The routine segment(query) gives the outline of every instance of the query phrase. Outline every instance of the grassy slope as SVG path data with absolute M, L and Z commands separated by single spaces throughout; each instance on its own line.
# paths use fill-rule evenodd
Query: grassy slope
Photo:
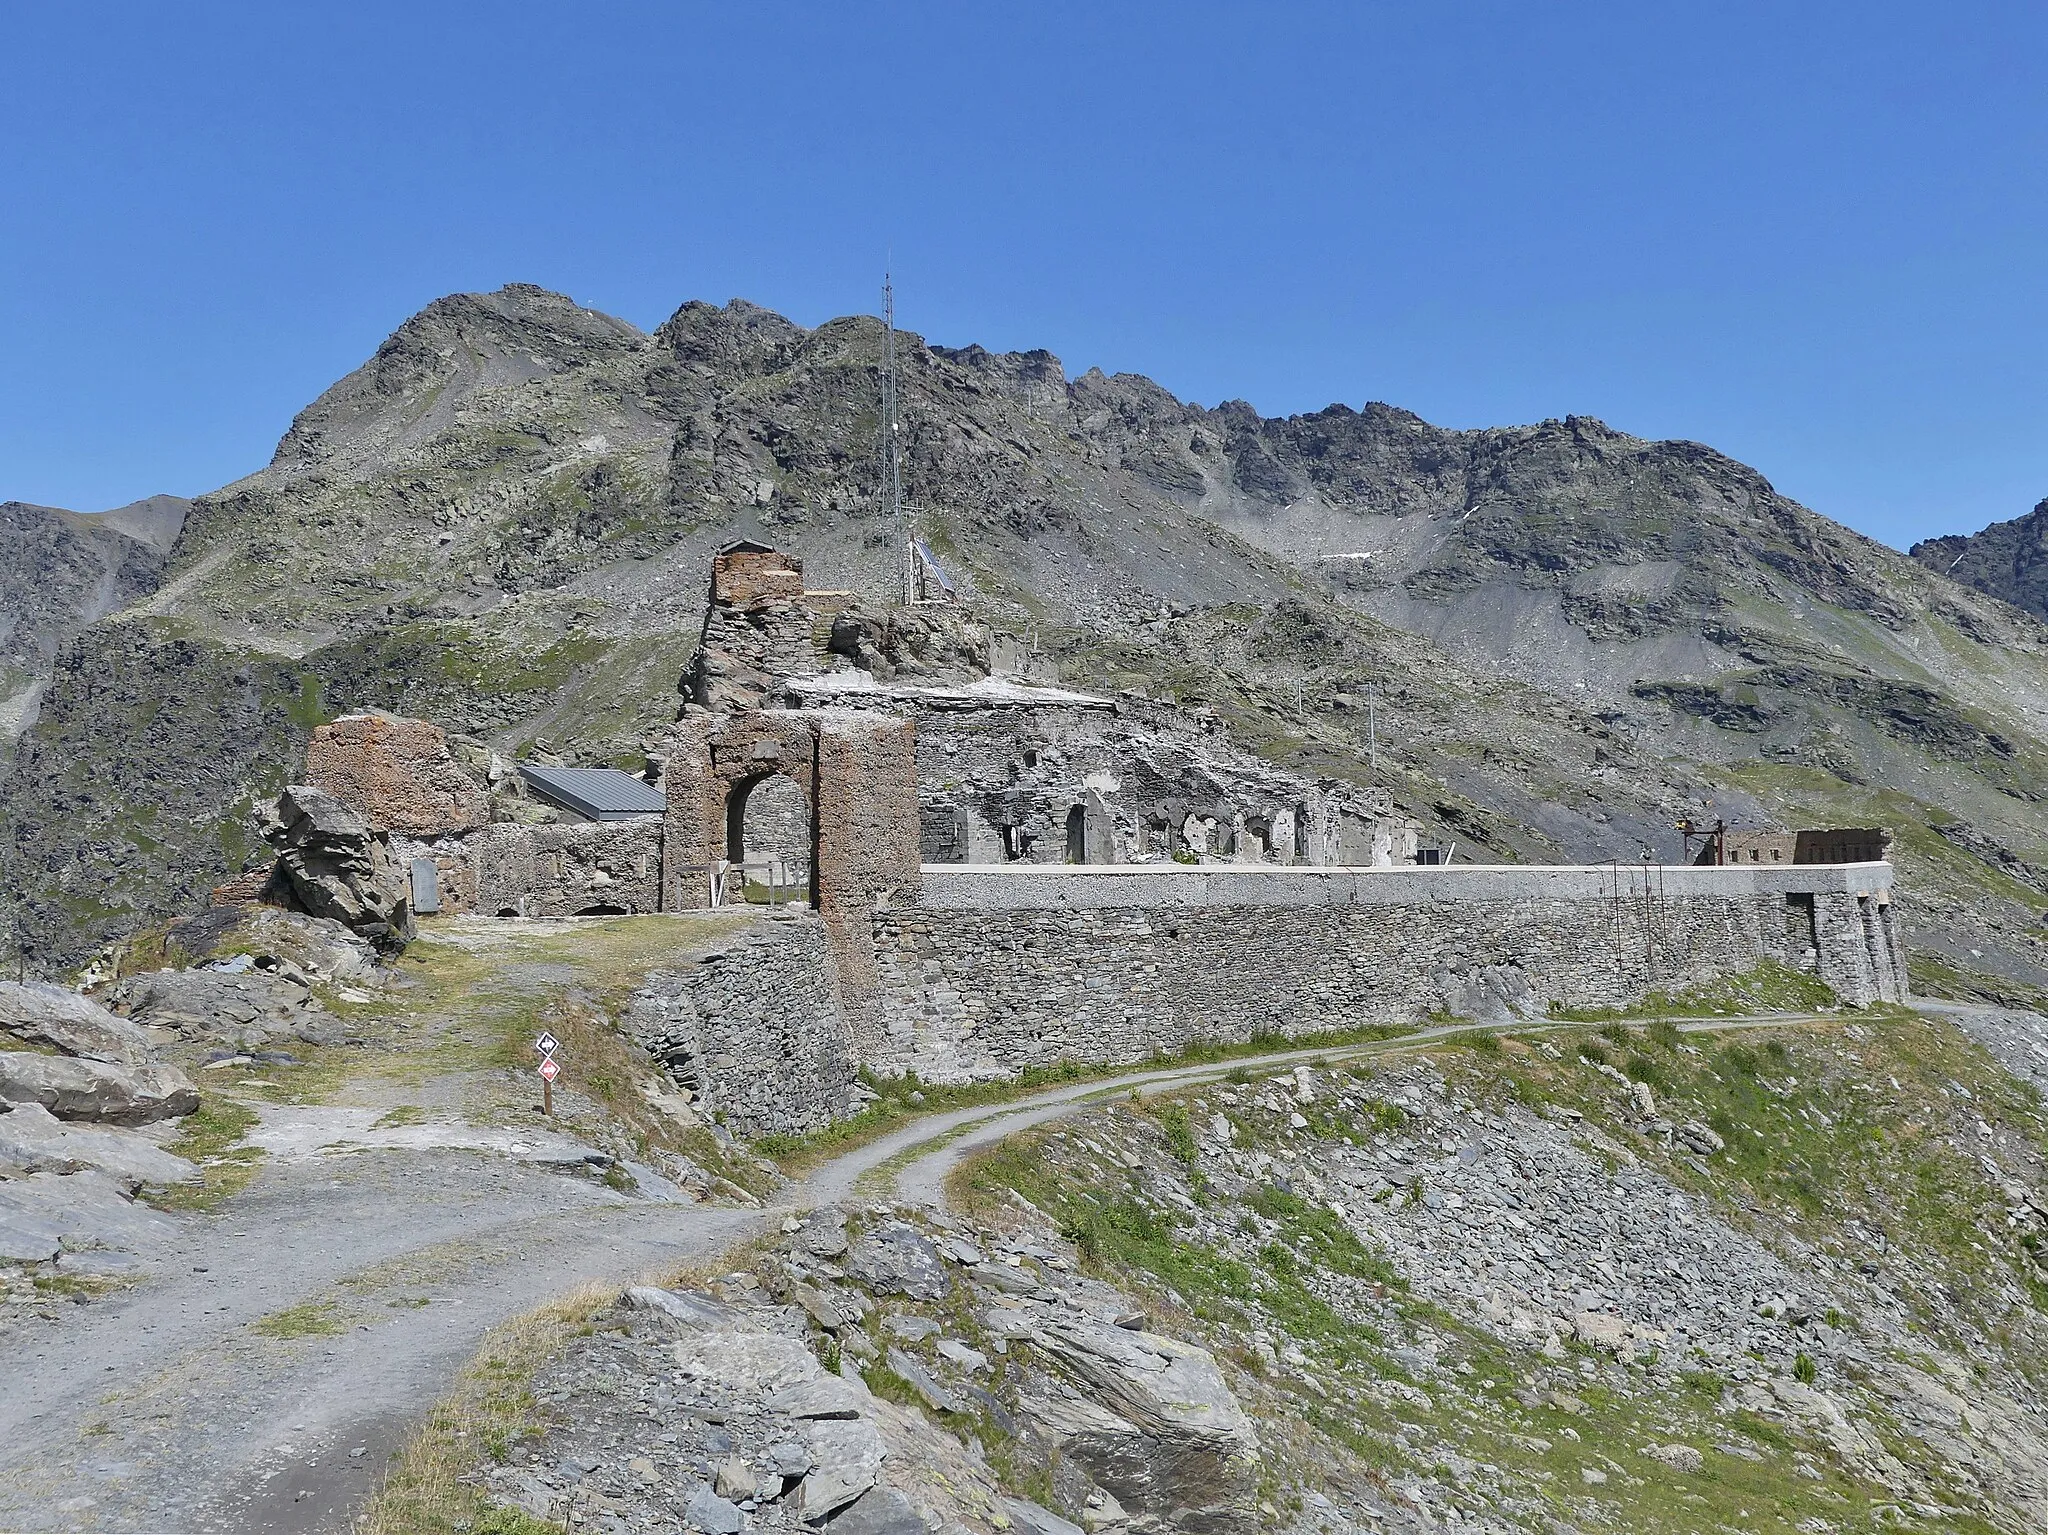
M 1190 1093 L 1141 1112 L 1124 1108 L 1005 1146 L 973 1163 L 961 1182 L 970 1199 L 1002 1201 L 1014 1190 L 1057 1218 L 1108 1278 L 1147 1289 L 1166 1314 L 1202 1336 L 1235 1365 L 1241 1390 L 1270 1431 L 1277 1483 L 1326 1486 L 1331 1456 L 1366 1484 L 1420 1471 L 1446 1484 L 1451 1504 L 1502 1506 L 1671 1535 L 1711 1528 L 1877 1530 L 1895 1515 L 1897 1496 L 1835 1462 L 1797 1425 L 1730 1406 L 1719 1378 L 1699 1368 L 1657 1372 L 1577 1350 L 1561 1363 L 1413 1293 L 1388 1259 L 1320 1207 L 1268 1185 L 1250 1191 L 1237 1242 L 1195 1241 L 1156 1177 L 1128 1169 L 1116 1148 L 1144 1145 L 1155 1164 L 1179 1165 L 1184 1195 L 1212 1206 L 1190 1125 Z M 2040 1186 L 2045 1127 L 2036 1098 L 1945 1026 L 1902 1015 L 1715 1044 L 1614 1025 L 1539 1047 L 1518 1043 L 1432 1052 L 1452 1086 L 1480 1105 L 1564 1105 L 1721 1215 L 1801 1263 L 1810 1254 L 1865 1256 L 1855 1231 L 1883 1231 L 1890 1244 L 1877 1282 L 1904 1305 L 1921 1340 L 1908 1349 L 1971 1363 L 2003 1388 L 2048 1379 L 2048 1291 L 2028 1250 L 2005 1229 L 2006 1199 L 1977 1154 L 1985 1145 Z M 1708 1119 L 1729 1141 L 1712 1163 L 1661 1150 L 1631 1130 L 1610 1083 L 1578 1060 L 1579 1050 L 1607 1056 L 1656 1087 L 1667 1113 Z M 1316 1110 L 1301 1136 L 1249 1109 L 1231 1111 L 1240 1135 L 1231 1155 L 1398 1131 L 1403 1110 L 1372 1098 L 1374 1069 L 1354 1068 L 1361 1111 Z M 1887 1447 L 1944 1491 L 1951 1512 L 1928 1526 L 1967 1532 L 1995 1527 L 1957 1471 L 1908 1434 L 1875 1394 L 1837 1380 L 1835 1390 L 1861 1396 Z M 1712 1453 L 1701 1472 L 1676 1472 L 1643 1450 L 1670 1441 L 1710 1446 L 1732 1440 L 1753 1446 L 1757 1460 Z M 1431 1340 L 1452 1372 L 1420 1380 L 1396 1349 Z M 1262 1336 L 1298 1364 L 1251 1347 Z M 1978 1115 L 1996 1127 L 1994 1143 L 1977 1131 Z

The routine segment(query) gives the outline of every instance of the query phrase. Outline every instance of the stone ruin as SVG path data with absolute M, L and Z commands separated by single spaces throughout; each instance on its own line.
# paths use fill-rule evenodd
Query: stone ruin
M 1543 1016 L 1551 1004 L 1624 1006 L 1646 994 L 1775 961 L 1818 975 L 1856 1006 L 1906 994 L 1903 954 L 1890 909 L 1891 866 L 1880 860 L 1656 869 L 1433 866 L 1384 792 L 1284 772 L 1237 748 L 1215 722 L 1136 697 L 1097 698 L 991 670 L 1006 647 L 955 603 L 871 611 L 842 593 L 807 591 L 795 558 L 742 543 L 715 560 L 704 636 L 675 722 L 646 743 L 663 809 L 631 819 L 590 821 L 537 806 L 502 760 L 423 721 L 353 714 L 314 731 L 304 779 L 279 801 L 276 866 L 231 890 L 335 917 L 395 945 L 411 929 L 410 895 L 430 890 L 440 911 L 535 917 L 681 912 L 767 898 L 793 921 L 762 924 L 721 954 L 649 982 L 626 1022 L 673 1075 L 748 1134 L 811 1128 L 849 1110 L 857 1067 L 947 1081 L 991 1079 L 1062 1060 L 1132 1061 L 1194 1043 L 1409 1022 L 1436 1013 L 1504 1019 Z M 1880 844 L 1839 837 L 1848 853 Z

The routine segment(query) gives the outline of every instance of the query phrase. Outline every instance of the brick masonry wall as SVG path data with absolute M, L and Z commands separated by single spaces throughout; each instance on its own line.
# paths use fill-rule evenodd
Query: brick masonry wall
M 315 728 L 308 742 L 303 782 L 326 792 L 361 815 L 375 829 L 410 836 L 429 836 L 464 832 L 483 826 L 489 819 L 489 791 L 452 759 L 444 731 L 428 722 L 385 715 L 351 715 Z
M 700 1106 L 735 1134 L 747 1139 L 815 1130 L 850 1112 L 855 1060 L 836 1004 L 825 931 L 820 918 L 804 912 L 789 920 L 762 920 L 726 950 L 684 970 L 654 972 L 631 1001 L 625 1019 L 627 1030 L 697 1096 Z
M 1648 992 L 1751 968 L 1762 959 L 1812 966 L 1854 1004 L 1898 996 L 1903 969 L 1889 936 L 1888 865 L 1853 878 L 1833 869 L 1775 870 L 1776 882 L 1716 869 L 1702 879 L 1643 879 L 1640 871 L 1571 869 L 1338 871 L 1319 879 L 1292 872 L 1136 875 L 925 870 L 924 903 L 877 910 L 873 925 L 883 1038 L 868 1058 L 884 1073 L 913 1069 L 931 1081 L 995 1078 L 1059 1060 L 1134 1061 L 1204 1040 L 1241 1041 L 1263 1034 L 1298 1036 L 1379 1023 L 1408 1025 L 1438 1011 L 1482 1019 L 1543 1015 L 1553 1001 L 1578 1006 L 1626 1006 Z M 1818 944 L 1797 943 L 1784 887 L 1803 882 L 1844 887 L 1814 894 Z

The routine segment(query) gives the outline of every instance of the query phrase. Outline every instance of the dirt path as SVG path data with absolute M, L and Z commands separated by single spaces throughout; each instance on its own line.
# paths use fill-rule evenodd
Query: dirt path
M 620 1285 L 728 1250 L 791 1210 L 835 1202 L 869 1186 L 909 1201 L 941 1203 L 944 1177 L 974 1148 L 1133 1090 L 1151 1094 L 1246 1071 L 1398 1052 L 1460 1031 L 1436 1027 L 1388 1041 L 1331 1048 L 1303 1047 L 1201 1066 L 1144 1070 L 1038 1093 L 1012 1103 L 933 1114 L 821 1165 L 762 1210 L 648 1203 L 575 1176 L 476 1152 L 385 1149 L 281 1163 L 213 1214 L 184 1218 L 174 1239 L 151 1256 L 155 1279 L 23 1337 L 0 1379 L 0 1529 L 35 1530 L 342 1531 L 373 1488 L 378 1471 L 495 1325 L 588 1282 Z M 1688 1024 L 1693 1029 L 1782 1026 L 1791 1017 Z

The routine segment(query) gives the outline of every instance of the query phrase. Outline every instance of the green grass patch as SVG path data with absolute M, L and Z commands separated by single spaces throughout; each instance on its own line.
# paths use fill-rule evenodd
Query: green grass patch
M 1841 1008 L 1841 1000 L 1831 987 L 1814 976 L 1773 961 L 1764 961 L 1749 971 L 1675 991 L 1655 990 L 1639 1002 L 1623 1008 L 1570 1008 L 1553 1005 L 1550 1015 L 1563 1021 L 1604 1022 L 1780 1013 L 1807 1013 Z
M 258 1115 L 243 1104 L 209 1093 L 202 1095 L 200 1108 L 181 1122 L 179 1134 L 165 1149 L 200 1166 L 200 1178 L 194 1182 L 149 1190 L 146 1202 L 165 1211 L 192 1211 L 208 1209 L 243 1189 L 256 1176 L 263 1154 L 260 1149 L 239 1144 L 258 1121 Z
M 249 1324 L 250 1330 L 262 1336 L 285 1340 L 340 1335 L 348 1329 L 341 1317 L 338 1308 L 333 1302 L 311 1302 L 270 1314 Z

